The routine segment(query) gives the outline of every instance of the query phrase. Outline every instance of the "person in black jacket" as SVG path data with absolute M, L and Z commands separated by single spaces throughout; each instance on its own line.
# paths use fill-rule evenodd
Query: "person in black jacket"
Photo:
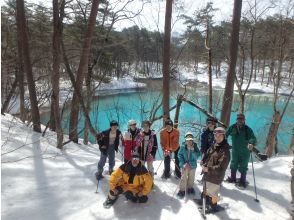
M 147 120 L 142 122 L 142 128 L 141 132 L 137 135 L 136 140 L 137 150 L 139 154 L 141 162 L 144 166 L 147 161 L 147 167 L 149 172 L 153 179 L 154 173 L 153 161 L 155 160 L 155 157 L 158 147 L 157 139 L 156 134 L 150 127 L 151 125 L 150 121 Z
M 109 160 L 109 174 L 110 176 L 113 171 L 113 169 L 115 165 L 115 150 L 117 153 L 120 140 L 121 136 L 121 132 L 118 128 L 118 122 L 114 121 L 110 121 L 110 128 L 98 134 L 96 138 L 99 146 L 99 151 L 100 149 L 101 153 L 100 159 L 98 163 L 98 170 L 95 174 L 97 180 L 99 180 L 103 177 L 102 172 L 103 174 L 103 169 L 106 162 L 107 156 Z

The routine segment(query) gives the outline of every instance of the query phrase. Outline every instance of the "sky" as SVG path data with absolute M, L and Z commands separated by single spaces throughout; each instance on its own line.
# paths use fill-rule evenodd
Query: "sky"
M 117 30 L 121 30 L 124 28 L 129 27 L 134 25 L 151 30 L 158 30 L 163 32 L 164 28 L 165 8 L 165 0 L 110 0 L 110 7 L 114 8 L 114 12 L 120 9 L 124 6 L 126 2 L 131 1 L 125 8 L 126 13 L 130 16 L 134 13 L 141 11 L 140 15 L 130 20 L 128 19 L 122 20 L 115 23 L 114 28 Z M 183 14 L 190 16 L 192 16 L 194 12 L 200 9 L 205 7 L 208 2 L 213 2 L 213 7 L 219 10 L 215 11 L 214 19 L 215 23 L 220 23 L 220 21 L 230 21 L 231 19 L 233 8 L 233 4 L 234 0 L 174 0 L 173 6 L 172 25 L 172 33 L 183 33 L 186 29 L 186 25 L 183 24 L 183 20 L 178 17 Z M 268 5 L 271 0 L 256 1 L 256 0 L 243 0 L 243 5 L 242 12 L 244 16 L 248 11 L 249 4 L 253 5 L 255 1 L 258 3 L 258 7 L 259 11 L 263 11 L 266 4 Z M 267 11 L 267 14 L 273 14 L 274 12 L 278 12 L 280 8 L 284 5 L 293 5 L 294 0 L 274 0 L 277 5 L 276 9 L 271 9 Z M 53 0 L 43 0 L 42 3 L 46 5 L 51 6 Z M 37 3 L 41 0 L 28 0 L 25 2 L 32 2 Z M 4 1 L 0 1 L 2 6 Z M 292 16 L 293 14 L 293 8 L 292 10 Z

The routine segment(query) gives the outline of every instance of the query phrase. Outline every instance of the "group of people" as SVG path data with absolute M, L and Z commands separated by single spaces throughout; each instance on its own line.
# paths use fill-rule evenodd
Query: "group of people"
M 216 126 L 217 122 L 215 118 L 210 117 L 206 120 L 207 125 L 202 131 L 200 138 L 200 150 L 198 147 L 194 136 L 190 131 L 185 134 L 185 140 L 180 147 L 179 141 L 180 133 L 178 129 L 174 128 L 172 120 L 168 119 L 165 122 L 165 126 L 160 132 L 160 144 L 164 158 L 164 171 L 162 175 L 163 180 L 171 177 L 171 160 L 175 164 L 174 176 L 180 179 L 178 197 L 182 198 L 186 195 L 195 194 L 194 185 L 197 160 L 201 157 L 200 163 L 202 171 L 203 177 L 202 181 L 205 182 L 205 188 L 201 195 L 201 199 L 205 196 L 208 208 L 212 211 L 217 211 L 217 201 L 221 183 L 224 179 L 225 173 L 230 162 L 231 175 L 227 178 L 227 182 L 234 183 L 242 188 L 246 188 L 246 177 L 250 152 L 256 143 L 256 138 L 251 128 L 245 124 L 245 118 L 244 114 L 238 114 L 236 122 L 226 130 L 224 128 Z M 158 147 L 158 143 L 156 134 L 151 128 L 151 123 L 148 121 L 143 121 L 141 125 L 141 129 L 137 128 L 137 122 L 131 119 L 128 123 L 128 130 L 122 134 L 116 121 L 111 121 L 109 129 L 98 134 L 97 139 L 101 155 L 98 165 L 98 170 L 95 175 L 98 181 L 103 177 L 103 169 L 108 156 L 109 162 L 109 193 L 104 205 L 111 206 L 115 202 L 119 195 L 123 193 L 128 201 L 143 203 L 148 201 L 148 195 L 153 187 L 154 171 L 153 162 L 155 158 Z M 117 153 L 121 142 L 123 149 L 124 164 L 114 171 L 115 161 L 114 156 L 116 151 Z M 230 135 L 232 138 L 232 147 L 228 144 L 227 139 Z M 241 172 L 241 177 L 237 179 L 237 171 Z M 230 149 L 232 149 L 232 153 L 230 155 Z M 174 161 L 172 155 L 172 154 L 174 154 Z

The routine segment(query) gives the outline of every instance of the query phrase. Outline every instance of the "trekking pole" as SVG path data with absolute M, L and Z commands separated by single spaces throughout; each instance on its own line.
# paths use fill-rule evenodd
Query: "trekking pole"
M 203 193 L 202 208 L 202 215 L 205 220 L 206 218 L 206 181 L 204 176 L 203 181 L 204 179 L 203 184 Z
M 259 200 L 257 198 L 257 192 L 256 187 L 255 174 L 254 170 L 253 159 L 252 152 L 250 152 L 251 161 L 252 165 L 253 176 L 254 182 L 255 196 L 255 197 L 254 201 L 259 202 Z
M 183 180 L 183 178 L 181 178 L 178 185 L 177 186 L 174 192 L 172 197 L 174 197 L 175 194 L 178 189 L 179 187 L 180 189 L 180 186 Z
M 156 175 L 157 175 L 157 171 L 158 171 L 163 161 L 162 159 L 155 173 L 153 174 Z
M 97 180 L 97 184 L 95 193 L 98 194 L 98 190 L 99 180 Z

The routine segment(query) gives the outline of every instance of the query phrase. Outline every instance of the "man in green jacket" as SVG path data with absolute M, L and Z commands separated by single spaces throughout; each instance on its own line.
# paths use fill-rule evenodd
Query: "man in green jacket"
M 237 122 L 229 127 L 226 133 L 226 137 L 232 136 L 232 158 L 230 166 L 231 172 L 231 176 L 226 180 L 231 183 L 234 183 L 241 188 L 246 188 L 246 175 L 248 168 L 248 164 L 250 156 L 250 151 L 252 151 L 253 147 L 256 143 L 256 138 L 251 128 L 245 124 L 245 118 L 244 114 L 239 113 L 237 116 Z M 236 183 L 236 177 L 237 169 L 241 174 L 240 182 Z

